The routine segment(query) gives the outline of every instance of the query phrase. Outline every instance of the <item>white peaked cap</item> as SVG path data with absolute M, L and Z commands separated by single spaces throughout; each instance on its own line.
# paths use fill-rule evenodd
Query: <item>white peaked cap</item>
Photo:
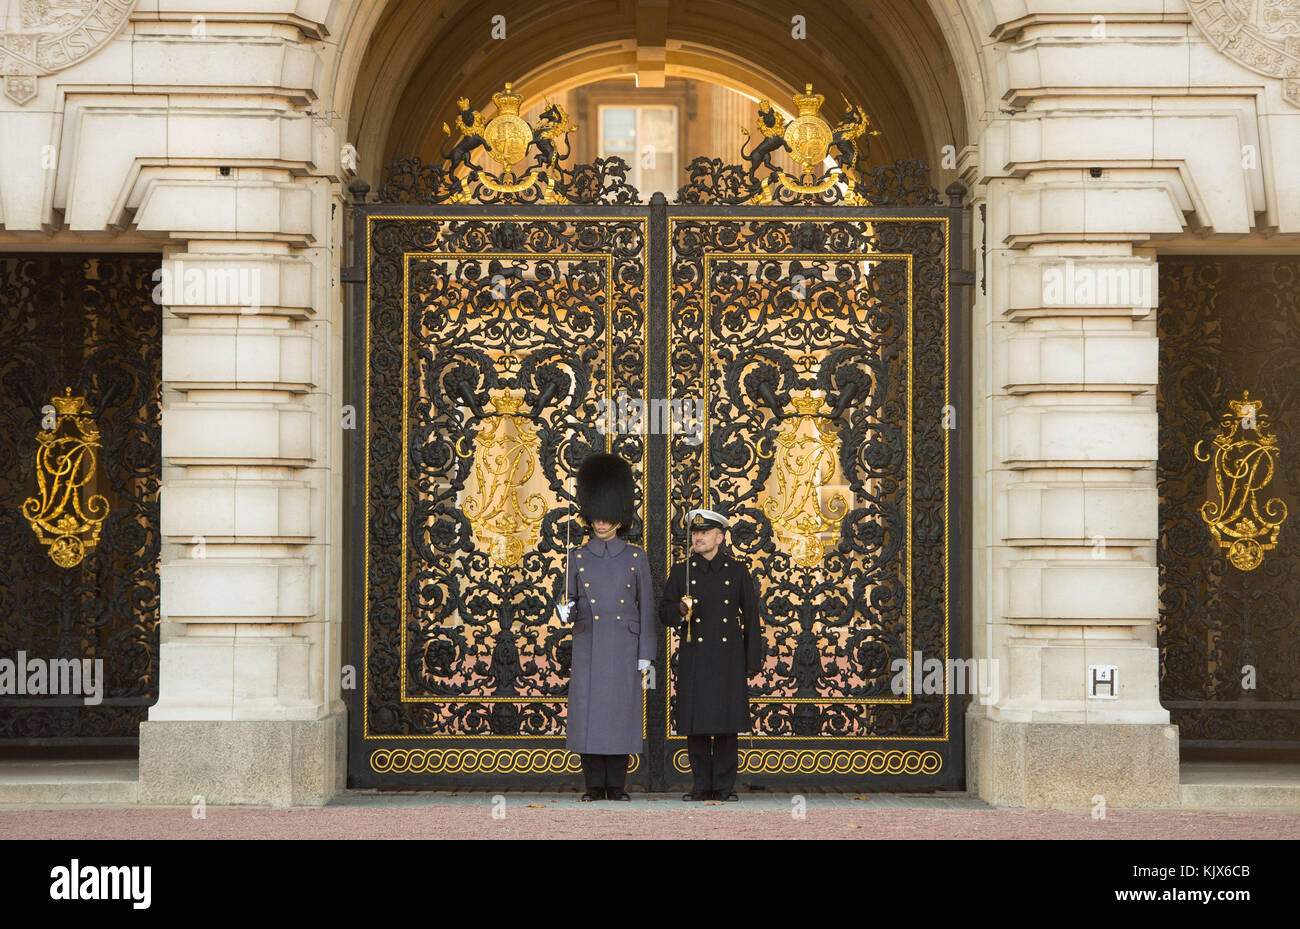
M 729 529 L 730 524 L 726 517 L 712 510 L 699 508 L 691 510 L 687 515 L 687 526 L 693 529 L 696 528 L 696 523 L 703 523 L 707 521 L 714 523 L 719 527 L 725 529 Z

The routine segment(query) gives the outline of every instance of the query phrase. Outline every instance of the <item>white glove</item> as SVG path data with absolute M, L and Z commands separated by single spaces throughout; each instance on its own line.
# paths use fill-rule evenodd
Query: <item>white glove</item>
M 571 609 L 577 603 L 573 599 L 566 603 L 557 605 L 556 610 L 557 615 L 562 623 L 568 623 Z
M 639 659 L 637 663 L 637 668 L 638 672 L 643 672 L 649 668 L 651 664 L 650 660 Z

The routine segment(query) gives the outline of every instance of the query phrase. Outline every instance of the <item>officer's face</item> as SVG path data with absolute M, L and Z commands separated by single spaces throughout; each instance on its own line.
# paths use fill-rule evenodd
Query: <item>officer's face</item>
M 723 541 L 724 531 L 713 526 L 705 529 L 693 530 L 691 534 L 694 551 L 706 557 L 711 557 Z
M 620 524 L 601 520 L 592 520 L 591 524 L 593 531 L 598 539 L 603 540 L 608 540 L 614 536 Z

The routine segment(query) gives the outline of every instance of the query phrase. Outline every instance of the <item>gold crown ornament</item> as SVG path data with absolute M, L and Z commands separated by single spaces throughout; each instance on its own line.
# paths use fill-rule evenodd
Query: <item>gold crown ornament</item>
M 792 397 L 791 402 L 799 416 L 806 417 L 819 415 L 825 406 L 825 402 L 823 396 L 814 396 L 810 387 L 805 391 L 804 396 Z
M 800 116 L 817 116 L 825 100 L 824 95 L 813 93 L 811 83 L 806 83 L 804 94 L 795 94 L 793 98 Z
M 501 115 L 518 115 L 523 101 L 523 96 L 512 91 L 512 82 L 506 82 L 503 90 L 493 95 L 493 101 Z
M 512 416 L 518 413 L 524 398 L 524 392 L 507 389 L 497 396 L 490 396 L 490 403 L 495 413 Z
M 72 387 L 66 387 L 64 397 L 55 396 L 51 397 L 51 402 L 59 417 L 66 416 L 76 416 L 90 413 L 90 409 L 84 396 L 72 396 Z

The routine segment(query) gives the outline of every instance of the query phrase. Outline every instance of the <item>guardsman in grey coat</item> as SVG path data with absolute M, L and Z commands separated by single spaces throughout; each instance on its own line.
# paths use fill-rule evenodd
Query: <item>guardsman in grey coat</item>
M 579 511 L 594 535 L 587 544 L 569 552 L 567 575 L 568 602 L 557 609 L 562 618 L 573 623 L 572 668 L 568 694 L 566 748 L 580 755 L 586 787 L 582 800 L 630 800 L 625 788 L 629 754 L 643 751 L 643 697 L 642 672 L 648 668 L 656 652 L 654 591 L 647 552 L 623 539 L 634 519 L 635 482 L 629 464 L 612 454 L 589 455 L 578 470 L 577 487 Z
M 694 785 L 683 800 L 738 800 L 734 787 L 738 771 L 738 733 L 750 729 L 748 677 L 761 669 L 763 647 L 757 584 L 747 565 L 732 554 L 724 543 L 729 523 L 725 516 L 712 510 L 694 509 L 687 516 L 693 550 L 689 559 L 672 567 L 659 606 L 659 617 L 665 625 L 683 628 L 679 637 L 677 677 L 675 683 L 676 732 L 686 735 Z

